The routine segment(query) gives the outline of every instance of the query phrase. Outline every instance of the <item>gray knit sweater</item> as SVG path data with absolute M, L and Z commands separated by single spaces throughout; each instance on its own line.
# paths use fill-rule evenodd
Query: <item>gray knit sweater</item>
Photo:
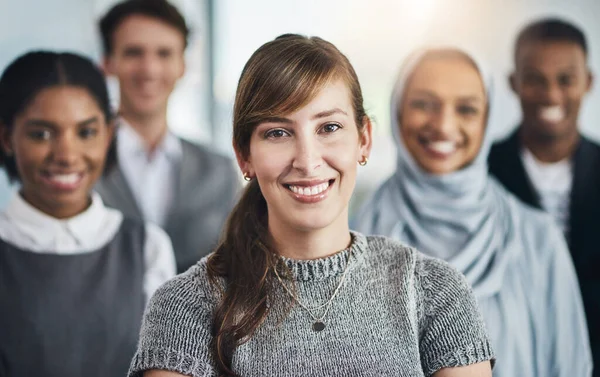
M 492 359 L 493 354 L 483 321 L 472 293 L 464 277 L 445 262 L 427 257 L 391 239 L 353 234 L 353 243 L 350 249 L 323 259 L 308 261 L 285 260 L 293 275 L 300 301 L 310 308 L 321 305 L 329 299 L 340 281 L 349 254 L 349 267 L 345 282 L 335 299 L 326 318 L 324 331 L 317 332 L 311 327 L 314 321 L 304 309 L 295 304 L 289 311 L 291 297 L 277 284 L 269 315 L 250 340 L 235 350 L 233 368 L 240 376 L 430 376 L 442 367 L 462 366 Z M 198 264 L 161 287 L 152 298 L 146 311 L 137 352 L 132 362 L 129 376 L 141 376 L 143 370 L 162 369 L 196 377 L 218 376 L 210 349 L 212 313 L 218 301 L 209 285 L 206 272 L 206 258 Z

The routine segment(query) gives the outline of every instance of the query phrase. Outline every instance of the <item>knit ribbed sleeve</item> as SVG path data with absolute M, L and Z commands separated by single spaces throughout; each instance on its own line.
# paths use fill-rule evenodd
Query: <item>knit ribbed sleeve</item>
M 212 321 L 212 312 L 206 300 L 206 287 L 195 276 L 199 266 L 195 267 L 165 284 L 154 294 L 147 307 L 142 326 L 138 349 L 132 361 L 129 376 L 141 377 L 143 371 L 155 369 L 166 370 L 180 373 L 187 376 L 198 377 L 210 377 L 216 375 L 210 362 L 212 361 L 209 344 L 211 338 L 210 329 Z
M 417 288 L 423 290 L 420 302 L 422 312 L 419 344 L 422 366 L 425 376 L 430 376 L 441 368 L 465 366 L 489 360 L 493 357 L 493 352 L 482 317 L 478 309 L 477 303 L 472 291 L 464 276 L 458 272 L 444 261 L 423 256 L 419 256 L 415 267 Z

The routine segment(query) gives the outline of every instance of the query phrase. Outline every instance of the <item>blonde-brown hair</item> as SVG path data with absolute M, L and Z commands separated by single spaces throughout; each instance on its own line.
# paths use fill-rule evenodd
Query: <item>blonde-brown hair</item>
M 285 34 L 261 46 L 251 57 L 244 67 L 239 81 L 234 105 L 233 128 L 233 145 L 243 158 L 249 157 L 251 136 L 258 125 L 272 117 L 281 116 L 294 112 L 309 103 L 325 85 L 336 79 L 344 80 L 349 90 L 358 132 L 363 130 L 366 117 L 361 89 L 356 73 L 347 58 L 332 44 L 320 38 L 289 34 Z M 213 355 L 223 376 L 237 376 L 232 369 L 232 359 L 235 348 L 249 339 L 268 314 L 267 302 L 272 291 L 274 280 L 271 270 L 278 261 L 273 243 L 268 231 L 268 219 L 267 206 L 257 181 L 253 180 L 247 186 L 241 198 L 230 215 L 220 244 L 208 261 L 208 273 L 213 286 L 219 287 L 221 278 L 225 278 L 226 286 L 213 318 Z

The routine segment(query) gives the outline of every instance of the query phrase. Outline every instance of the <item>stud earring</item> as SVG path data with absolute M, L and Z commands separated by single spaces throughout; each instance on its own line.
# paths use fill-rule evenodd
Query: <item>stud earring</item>
M 252 177 L 249 176 L 248 173 L 244 172 L 243 176 L 244 180 L 248 182 L 252 180 Z
M 367 165 L 368 161 L 368 158 L 365 156 L 364 156 L 362 161 L 360 161 L 358 162 L 360 166 L 364 166 Z

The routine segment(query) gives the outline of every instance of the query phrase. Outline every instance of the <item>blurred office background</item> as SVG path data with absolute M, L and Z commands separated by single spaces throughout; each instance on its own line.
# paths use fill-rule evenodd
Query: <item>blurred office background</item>
M 238 78 L 244 64 L 254 50 L 265 42 L 281 34 L 290 32 L 320 36 L 334 43 L 353 63 L 362 84 L 367 109 L 375 122 L 375 136 L 373 153 L 368 166 L 360 169 L 353 208 L 377 185 L 394 170 L 395 153 L 389 130 L 389 94 L 402 60 L 414 49 L 424 44 L 452 44 L 466 47 L 483 57 L 495 79 L 491 126 L 497 138 L 505 135 L 519 122 L 518 102 L 508 88 L 507 77 L 512 68 L 514 38 L 519 29 L 530 20 L 543 16 L 558 16 L 579 24 L 586 34 L 590 48 L 589 62 L 593 71 L 600 74 L 600 24 L 596 21 L 600 10 L 600 0 L 586 0 L 322 0 L 171 0 L 183 12 L 193 30 L 192 40 L 187 51 L 187 73 L 178 86 L 169 104 L 169 124 L 175 133 L 196 141 L 209 144 L 225 154 L 233 156 L 230 139 L 232 105 Z M 18 55 L 32 49 L 55 49 L 76 51 L 88 55 L 101 64 L 100 42 L 96 26 L 97 18 L 117 1 L 111 0 L 0 0 L 0 70 Z M 593 89 L 583 106 L 580 123 L 583 133 L 600 141 L 600 105 L 600 90 Z M 0 209 L 5 205 L 11 189 L 4 174 L 0 169 Z M 115 104 L 118 100 L 118 88 L 113 79 L 108 82 Z

